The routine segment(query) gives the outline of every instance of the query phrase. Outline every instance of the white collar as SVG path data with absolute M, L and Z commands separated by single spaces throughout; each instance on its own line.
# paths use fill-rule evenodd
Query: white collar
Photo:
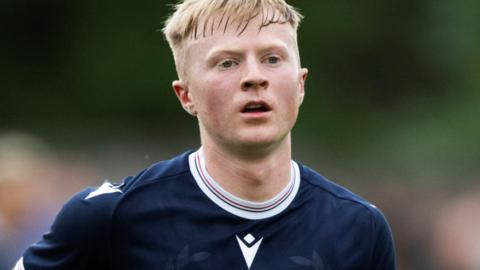
M 222 188 L 208 173 L 206 169 L 203 150 L 202 146 L 199 150 L 189 155 L 189 164 L 190 170 L 197 184 L 206 196 L 221 208 L 235 215 L 243 218 L 255 220 L 269 218 L 285 210 L 291 203 L 297 194 L 300 184 L 300 175 L 298 166 L 296 162 L 291 161 L 291 179 L 287 186 L 273 198 L 267 201 L 261 202 L 254 202 L 242 199 L 230 193 Z

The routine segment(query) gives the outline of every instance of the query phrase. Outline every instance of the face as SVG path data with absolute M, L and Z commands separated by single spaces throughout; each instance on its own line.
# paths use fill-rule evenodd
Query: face
M 224 34 L 223 28 L 210 35 L 188 42 L 186 49 L 185 75 L 182 81 L 174 81 L 173 87 L 183 107 L 198 117 L 202 143 L 212 143 L 218 146 L 233 149 L 260 149 L 290 142 L 290 131 L 294 125 L 304 94 L 304 84 L 308 70 L 300 68 L 295 31 L 289 24 L 272 24 L 259 30 L 260 18 L 252 20 L 240 36 L 236 30 L 236 25 L 229 26 Z

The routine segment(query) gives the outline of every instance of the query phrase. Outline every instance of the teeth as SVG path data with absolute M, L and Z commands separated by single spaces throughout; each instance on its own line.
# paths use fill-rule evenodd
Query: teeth
M 257 104 L 255 105 L 251 105 L 247 106 L 247 109 L 256 109 L 264 107 L 262 106 L 264 105 Z

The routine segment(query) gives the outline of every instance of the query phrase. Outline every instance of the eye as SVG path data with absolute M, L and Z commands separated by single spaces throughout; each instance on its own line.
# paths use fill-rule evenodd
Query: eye
M 233 61 L 235 60 L 227 59 L 229 60 L 225 60 L 219 63 L 219 67 L 224 69 L 228 69 L 233 67 L 233 66 L 237 65 L 237 62 Z
M 266 58 L 266 62 L 269 64 L 277 64 L 280 60 L 280 58 L 276 56 L 270 56 Z

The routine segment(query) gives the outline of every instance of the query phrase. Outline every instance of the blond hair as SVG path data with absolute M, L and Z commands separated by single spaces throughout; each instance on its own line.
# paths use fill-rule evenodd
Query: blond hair
M 236 32 L 241 35 L 252 19 L 258 16 L 262 18 L 259 30 L 262 28 L 274 23 L 284 24 L 289 23 L 293 28 L 296 31 L 303 17 L 295 8 L 289 5 L 283 0 L 183 0 L 174 7 L 174 13 L 166 20 L 163 32 L 172 50 L 174 57 L 178 75 L 183 75 L 183 66 L 185 59 L 185 53 L 183 48 L 186 40 L 203 37 L 219 29 L 225 32 L 228 26 L 233 25 L 237 25 Z M 218 21 L 214 20 L 219 17 Z

